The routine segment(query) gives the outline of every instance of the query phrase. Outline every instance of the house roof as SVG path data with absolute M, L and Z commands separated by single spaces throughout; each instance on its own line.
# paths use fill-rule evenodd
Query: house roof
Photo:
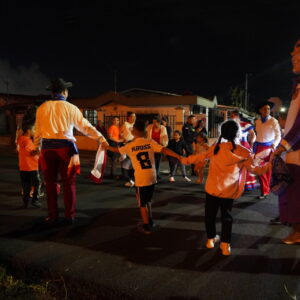
M 144 89 L 138 88 L 133 88 L 119 92 L 121 94 L 132 97 L 136 97 L 153 96 L 159 96 L 157 95 L 164 96 L 181 96 L 181 95 L 168 92 L 159 91 L 155 90 Z
M 32 104 L 38 104 L 50 98 L 50 96 L 48 95 L 41 95 L 33 96 L 29 95 L 13 94 L 2 94 L 4 93 L 0 94 L 0 107 L 14 107 L 20 105 L 20 106 Z
M 216 97 L 212 100 L 207 99 L 196 95 L 179 95 L 167 93 L 161 95 L 159 91 L 157 94 L 151 92 L 145 92 L 145 90 L 141 90 L 143 97 L 140 93 L 140 90 L 134 89 L 132 91 L 128 90 L 122 93 L 116 93 L 111 91 L 103 94 L 97 97 L 89 98 L 72 99 L 69 101 L 81 108 L 86 108 L 95 109 L 100 108 L 105 105 L 112 102 L 123 105 L 128 106 L 158 106 L 191 105 L 199 105 L 211 108 L 216 107 L 217 103 Z

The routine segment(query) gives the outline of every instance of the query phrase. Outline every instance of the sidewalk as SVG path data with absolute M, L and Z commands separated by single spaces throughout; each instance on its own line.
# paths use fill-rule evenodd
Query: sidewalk
M 139 218 L 135 197 L 135 189 L 123 187 L 120 181 L 105 180 L 101 185 L 95 185 L 85 178 L 92 166 L 95 153 L 86 152 L 81 154 L 82 174 L 77 181 L 77 211 L 78 223 L 71 228 L 41 230 L 35 223 L 46 214 L 46 209 L 19 209 L 21 203 L 19 178 L 16 154 L 7 147 L 0 147 L 0 188 L 1 192 L 0 207 L 0 262 L 10 265 L 19 276 L 54 279 L 64 277 L 69 299 L 244 299 L 291 299 L 285 291 L 284 284 L 292 295 L 300 295 L 299 277 L 300 273 L 299 256 L 299 246 L 295 245 L 289 246 L 283 245 L 280 241 L 290 229 L 280 225 L 274 226 L 268 225 L 268 220 L 277 215 L 277 201 L 275 196 L 263 201 L 256 200 L 257 191 L 236 201 L 233 210 L 234 221 L 232 242 L 233 254 L 229 257 L 222 257 L 218 249 L 208 250 L 204 248 L 205 239 L 204 228 L 204 196 L 203 187 L 192 183 L 183 182 L 180 175 L 175 183 L 169 183 L 165 174 L 161 183 L 157 185 L 154 200 L 154 217 L 162 229 L 148 237 L 136 232 L 136 224 Z

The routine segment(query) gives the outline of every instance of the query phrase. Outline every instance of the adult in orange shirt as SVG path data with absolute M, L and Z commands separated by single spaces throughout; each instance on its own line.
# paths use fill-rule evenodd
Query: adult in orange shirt
M 119 117 L 114 116 L 112 120 L 112 125 L 108 128 L 107 132 L 108 138 L 108 142 L 110 146 L 114 147 L 118 147 L 122 140 L 120 137 L 120 122 Z M 118 155 L 119 154 L 109 151 L 107 151 L 107 154 L 110 159 L 111 164 L 110 167 L 111 177 L 115 177 L 116 162 Z
M 31 204 L 36 207 L 41 207 L 41 204 L 38 199 L 38 194 L 40 183 L 40 179 L 38 171 L 38 155 L 32 154 L 35 149 L 35 147 L 32 140 L 33 136 L 33 124 L 23 122 L 22 127 L 22 132 L 17 139 L 19 163 L 20 176 L 23 192 L 23 208 L 27 208 L 30 201 L 30 196 L 31 188 L 34 187 L 33 192 Z

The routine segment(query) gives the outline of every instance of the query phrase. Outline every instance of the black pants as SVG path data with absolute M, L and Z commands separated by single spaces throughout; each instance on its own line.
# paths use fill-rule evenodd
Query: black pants
M 40 179 L 38 171 L 20 171 L 20 175 L 23 192 L 23 201 L 25 206 L 27 206 L 29 202 L 30 198 L 30 195 L 31 187 L 34 187 L 34 191 L 32 199 L 32 203 L 38 200 L 39 191 L 40 187 Z
M 157 176 L 159 176 L 160 170 L 159 172 L 161 157 L 162 159 L 162 154 L 160 153 L 155 153 L 154 156 L 155 161 L 155 165 Z
M 223 198 L 219 198 L 211 195 L 207 193 L 206 195 L 205 210 L 205 225 L 208 239 L 214 238 L 216 235 L 216 216 L 220 207 L 221 213 L 221 220 L 222 224 L 221 235 L 221 241 L 223 242 L 230 243 L 231 239 L 232 225 L 233 220 L 231 215 L 231 211 L 233 203 L 233 199 Z
M 176 158 L 168 156 L 169 165 L 170 169 L 170 176 L 172 176 L 172 177 L 176 175 L 176 173 L 178 166 L 181 168 L 182 176 L 184 177 L 186 176 L 186 172 L 185 165 L 181 164 Z
M 112 152 L 108 150 L 107 153 L 107 155 L 110 159 L 110 170 L 111 176 L 115 176 L 116 169 L 117 165 L 117 159 L 120 155 L 117 153 Z M 118 147 L 119 145 L 120 144 L 116 142 L 111 140 L 108 140 L 109 145 L 113 147 Z
M 186 155 L 187 157 L 193 154 L 193 145 L 188 143 L 186 143 Z M 196 175 L 194 169 L 195 165 L 193 164 L 191 164 L 191 176 L 195 176 Z

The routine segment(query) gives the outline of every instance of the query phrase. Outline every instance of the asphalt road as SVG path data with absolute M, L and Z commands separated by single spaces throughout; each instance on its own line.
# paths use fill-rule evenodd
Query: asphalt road
M 64 278 L 68 292 L 68 299 L 254 299 L 291 299 L 295 296 L 300 297 L 300 283 L 299 245 L 285 245 L 280 242 L 289 232 L 289 227 L 281 225 L 268 225 L 269 220 L 277 215 L 277 200 L 274 195 L 263 201 L 256 199 L 258 190 L 235 201 L 233 212 L 234 220 L 232 242 L 232 254 L 229 258 L 222 256 L 218 248 L 209 250 L 204 247 L 206 237 L 204 227 L 204 195 L 203 186 L 184 182 L 179 175 L 174 183 L 169 183 L 166 175 L 156 187 L 153 204 L 154 217 L 161 230 L 146 236 L 136 231 L 136 225 L 139 220 L 134 188 L 124 188 L 121 181 L 107 179 L 100 185 L 94 184 L 85 178 L 92 166 L 95 153 L 84 152 L 81 156 L 82 174 L 77 179 L 77 223 L 72 227 L 66 228 L 42 229 L 38 221 L 47 214 L 46 208 L 21 210 L 20 183 L 17 164 L 17 155 L 11 147 L 0 147 L 0 263 L 9 263 L 20 276 L 35 276 L 39 278 Z M 62 198 L 59 203 L 63 213 Z

